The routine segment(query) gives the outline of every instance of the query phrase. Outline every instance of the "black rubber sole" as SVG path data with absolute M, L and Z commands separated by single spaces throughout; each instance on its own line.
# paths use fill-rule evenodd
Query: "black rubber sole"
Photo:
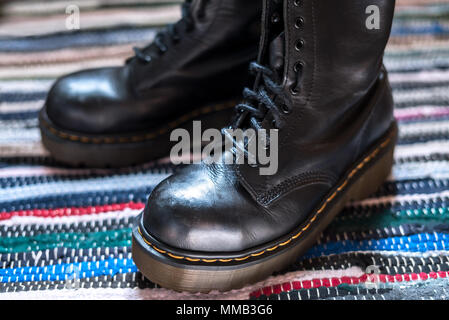
M 308 220 L 296 228 L 292 233 L 265 245 L 248 251 L 213 255 L 199 252 L 188 252 L 169 247 L 148 234 L 142 226 L 141 220 L 142 216 L 138 217 L 133 228 L 133 237 L 132 254 L 134 261 L 141 272 L 150 280 L 164 287 L 179 291 L 200 292 L 209 292 L 213 290 L 225 291 L 240 288 L 247 284 L 254 283 L 266 278 L 276 271 L 280 271 L 288 266 L 315 243 L 322 232 L 349 201 L 363 199 L 375 192 L 389 175 L 393 164 L 393 156 L 397 133 L 397 127 L 395 123 L 387 134 L 353 166 L 316 209 L 310 215 Z
M 168 156 L 172 147 L 177 142 L 170 142 L 170 132 L 177 128 L 183 128 L 192 133 L 192 121 L 201 121 L 202 129 L 215 128 L 220 129 L 228 124 L 232 116 L 235 101 L 228 102 L 200 108 L 172 122 L 158 128 L 153 128 L 146 132 L 137 132 L 124 135 L 91 135 L 65 130 L 53 124 L 47 115 L 45 106 L 41 111 L 39 117 L 39 122 L 43 144 L 56 160 L 69 165 L 78 167 L 82 166 L 95 168 L 122 167 L 135 165 Z

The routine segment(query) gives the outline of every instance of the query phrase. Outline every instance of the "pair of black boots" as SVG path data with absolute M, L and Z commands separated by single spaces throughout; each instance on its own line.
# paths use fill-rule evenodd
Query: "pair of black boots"
M 156 37 L 151 45 L 141 49 L 122 67 L 82 71 L 59 79 L 52 89 L 40 117 L 43 142 L 56 159 L 76 165 L 101 166 L 119 166 L 135 164 L 168 155 L 172 145 L 169 140 L 170 132 L 179 127 L 192 128 L 191 120 L 202 120 L 202 128 L 278 129 L 278 171 L 272 175 L 261 175 L 257 165 L 214 163 L 189 166 L 162 182 L 150 195 L 146 209 L 137 219 L 133 231 L 133 259 L 145 276 L 164 287 L 190 291 L 230 290 L 260 280 L 287 266 L 309 247 L 347 202 L 368 196 L 378 188 L 390 172 L 397 130 L 393 115 L 393 100 L 382 58 L 390 32 L 394 9 L 394 0 L 192 0 L 183 5 L 183 18 Z M 255 74 L 252 88 L 241 91 L 251 78 L 247 67 L 254 58 L 251 68 Z

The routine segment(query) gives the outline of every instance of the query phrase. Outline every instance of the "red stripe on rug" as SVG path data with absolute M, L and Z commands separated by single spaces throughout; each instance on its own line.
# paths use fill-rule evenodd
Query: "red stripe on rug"
M 145 204 L 143 203 L 128 202 L 128 203 L 113 204 L 107 205 L 96 206 L 80 207 L 60 208 L 54 209 L 38 209 L 24 210 L 8 212 L 4 212 L 0 213 L 0 220 L 6 220 L 16 216 L 32 216 L 45 218 L 49 218 L 67 216 L 78 216 L 82 215 L 95 214 L 107 212 L 120 211 L 127 209 L 140 210 L 144 208 Z
M 448 116 L 449 114 L 449 108 L 447 107 L 434 107 L 434 110 L 426 111 L 426 109 L 422 110 L 419 109 L 421 108 L 414 108 L 417 110 L 408 111 L 410 110 L 400 110 L 402 109 L 395 110 L 395 116 L 396 120 L 401 121 L 412 120 L 416 120 L 423 119 L 431 117 L 441 117 Z
M 360 277 L 349 277 L 347 276 L 339 278 L 325 278 L 309 280 L 288 282 L 280 284 L 265 287 L 251 293 L 250 296 L 254 298 L 258 298 L 262 295 L 269 296 L 273 294 L 279 294 L 283 292 L 288 292 L 294 290 L 307 289 L 323 287 L 335 287 L 342 284 L 346 284 L 355 285 L 368 282 L 374 282 L 373 275 L 366 274 Z M 448 277 L 449 272 L 443 271 L 439 271 L 437 272 L 404 274 L 388 275 L 382 274 L 378 275 L 377 282 L 385 283 L 402 282 L 409 282 L 413 281 L 443 278 Z

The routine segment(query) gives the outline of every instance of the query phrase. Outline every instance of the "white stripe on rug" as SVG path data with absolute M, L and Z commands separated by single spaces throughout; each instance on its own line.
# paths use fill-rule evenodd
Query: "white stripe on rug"
M 42 108 L 45 102 L 44 100 L 33 100 L 35 101 L 21 102 L 0 102 L 0 113 L 8 113 L 21 112 L 25 112 L 36 111 Z
M 415 162 L 397 163 L 393 166 L 391 175 L 389 176 L 388 181 L 397 181 L 415 179 L 425 178 L 440 179 L 449 179 L 449 161 L 429 161 L 427 162 Z
M 419 123 L 419 122 L 407 124 L 401 124 L 399 127 L 399 136 L 402 138 L 412 135 L 412 136 L 429 134 L 444 133 L 449 131 L 449 119 L 444 121 L 425 122 Z
M 54 196 L 90 192 L 99 192 L 145 188 L 155 186 L 171 174 L 164 174 L 144 173 L 142 174 L 134 174 L 101 178 L 93 178 L 70 181 L 62 181 L 8 188 L 4 188 L 0 189 L 0 201 L 8 201 L 21 200 L 46 196 Z
M 433 154 L 447 153 L 449 150 L 449 141 L 445 140 L 434 140 L 436 141 L 431 141 L 423 143 L 419 143 L 406 145 L 400 145 L 396 146 L 395 153 L 395 158 L 397 159 L 410 157 L 425 156 L 429 156 Z
M 80 27 L 82 30 L 114 27 L 122 25 L 135 26 L 156 26 L 163 25 L 174 22 L 181 18 L 179 5 L 169 5 L 157 6 L 149 8 L 125 8 L 101 10 L 97 10 L 93 12 L 80 12 Z M 4 17 L 1 23 L 0 36 L 7 37 L 17 37 L 32 36 L 62 32 L 69 32 L 66 26 L 67 17 L 71 17 L 64 10 L 61 14 L 42 16 L 36 15 L 29 17 Z
M 0 93 L 15 92 L 31 93 L 36 92 L 41 92 L 48 91 L 54 81 L 53 79 L 45 79 L 41 80 L 37 79 L 33 80 L 26 79 L 24 80 L 0 80 Z
M 96 59 L 119 58 L 127 57 L 133 55 L 132 47 L 139 45 L 139 43 L 128 43 L 130 44 L 108 46 L 94 47 L 68 48 L 48 51 L 36 52 L 22 52 L 4 53 L 0 52 L 0 66 L 22 66 L 42 65 L 66 63 Z M 149 39 L 146 41 L 151 42 L 153 38 Z
M 0 145 L 6 144 L 17 143 L 29 143 L 38 142 L 41 140 L 41 136 L 40 132 L 38 128 L 22 128 L 19 130 L 12 128 L 8 128 L 4 129 L 0 129 Z
M 3 3 L 2 11 L 4 15 L 12 16 L 44 14 L 65 12 L 66 8 L 70 5 L 74 4 L 74 0 L 68 0 L 46 1 L 44 6 L 42 2 L 38 1 L 35 3 L 27 1 L 14 0 L 16 1 Z M 81 1 L 77 1 L 76 3 L 82 11 L 113 6 L 121 6 L 125 7 L 131 5 L 156 5 L 179 2 L 183 0 L 83 0 Z
M 6 79 L 35 78 L 54 78 L 73 72 L 85 69 L 112 66 L 119 66 L 124 64 L 125 57 L 121 58 L 97 59 L 68 63 L 32 66 L 0 67 L 0 79 Z
M 389 74 L 389 78 L 390 82 L 394 83 L 409 82 L 421 82 L 421 83 L 449 81 L 449 70 L 438 70 L 426 71 L 428 70 L 420 72 L 402 73 L 396 73 L 392 72 Z
M 352 202 L 346 206 L 348 207 L 361 206 L 365 207 L 372 206 L 377 206 L 381 204 L 409 203 L 415 201 L 419 201 L 417 202 L 424 201 L 439 198 L 449 197 L 449 190 L 440 192 L 428 194 L 418 194 L 398 195 L 394 195 L 375 198 L 371 198 L 360 201 Z
M 435 87 L 422 89 L 418 89 L 396 90 L 393 94 L 395 103 L 399 104 L 400 103 L 404 104 L 407 103 L 415 103 L 413 104 L 424 103 L 430 100 L 442 100 L 446 101 L 449 100 L 449 86 L 442 86 L 440 87 Z
M 38 119 L 36 118 L 29 118 L 31 119 L 17 120 L 5 120 L 7 121 L 0 120 L 0 128 L 6 128 L 10 130 L 17 130 L 18 133 L 20 129 L 21 130 L 24 130 L 38 126 Z

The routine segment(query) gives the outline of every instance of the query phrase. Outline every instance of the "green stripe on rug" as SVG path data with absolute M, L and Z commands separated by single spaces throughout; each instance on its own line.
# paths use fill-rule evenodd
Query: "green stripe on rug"
M 331 225 L 332 230 L 339 231 L 360 231 L 388 227 L 395 227 L 406 224 L 420 224 L 429 226 L 437 224 L 446 223 L 449 221 L 449 208 L 433 208 L 429 209 L 423 208 L 425 209 L 403 210 L 398 211 L 392 210 L 386 210 L 379 212 L 371 212 L 367 214 L 342 215 L 337 217 Z
M 7 253 L 24 252 L 51 249 L 62 247 L 73 248 L 78 249 L 104 247 L 123 247 L 131 245 L 131 228 L 126 228 L 122 229 L 87 233 L 66 233 L 44 234 L 28 237 L 4 237 L 0 238 L 0 253 Z

